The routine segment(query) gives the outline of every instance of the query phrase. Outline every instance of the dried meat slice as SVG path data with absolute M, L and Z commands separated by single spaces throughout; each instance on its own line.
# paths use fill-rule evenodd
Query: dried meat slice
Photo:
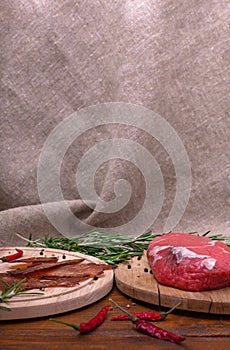
M 105 270 L 111 270 L 113 267 L 107 264 L 88 262 L 82 258 L 72 259 L 54 263 L 50 263 L 46 261 L 41 263 L 37 262 L 30 266 L 31 263 L 27 263 L 21 267 L 20 265 L 14 270 L 10 269 L 4 273 L 0 273 L 0 277 L 2 281 L 0 284 L 0 289 L 4 289 L 6 283 L 13 287 L 14 282 L 18 282 L 23 279 L 26 279 L 25 283 L 26 289 L 39 289 L 49 287 L 72 287 L 79 283 L 91 278 L 96 279 L 103 276 Z
M 86 274 L 83 276 L 65 277 L 56 277 L 52 279 L 39 279 L 30 276 L 26 278 L 23 277 L 25 276 L 16 275 L 18 276 L 11 276 L 7 274 L 0 274 L 0 290 L 6 289 L 6 285 L 7 283 L 8 287 L 13 286 L 15 282 L 16 283 L 22 280 L 25 280 L 24 284 L 25 288 L 25 290 L 38 289 L 43 289 L 49 287 L 73 287 L 82 282 L 93 276 L 88 275 L 90 274 Z
M 8 262 L 12 264 L 24 262 L 25 263 L 54 263 L 58 261 L 58 257 L 52 256 L 54 257 L 32 257 L 17 259 L 15 262 L 15 260 Z
M 53 269 L 46 271 L 44 271 L 43 276 L 48 277 L 53 276 L 60 277 L 64 276 L 67 277 L 80 276 L 86 274 L 93 276 L 97 276 L 101 274 L 106 270 L 110 270 L 113 268 L 109 265 L 104 264 L 86 263 L 77 265 L 65 265 L 61 266 L 57 269 Z
M 31 267 L 31 266 L 24 269 L 19 268 L 14 270 L 11 270 L 7 271 L 10 275 L 14 275 L 21 274 L 25 275 L 33 273 L 35 271 L 42 271 L 50 269 L 56 269 L 63 265 L 66 265 L 79 264 L 85 259 L 81 258 L 77 258 L 79 259 L 75 259 L 67 260 L 55 263 L 44 263 L 37 265 Z
M 147 252 L 147 257 L 153 273 L 158 282 L 165 285 L 189 291 L 198 291 L 215 289 L 230 286 L 230 249 L 222 242 L 212 240 L 207 237 L 194 235 L 183 233 L 169 233 L 155 238 L 149 245 Z

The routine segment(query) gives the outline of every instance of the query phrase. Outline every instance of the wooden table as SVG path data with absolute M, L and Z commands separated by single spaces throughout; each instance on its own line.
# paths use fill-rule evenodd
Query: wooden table
M 156 339 L 140 333 L 134 328 L 131 322 L 127 321 L 114 322 L 110 321 L 110 317 L 119 313 L 118 309 L 114 308 L 109 313 L 105 322 L 98 328 L 90 334 L 81 335 L 73 329 L 57 323 L 51 322 L 48 317 L 36 319 L 17 321 L 2 321 L 0 324 L 0 350 L 7 350 L 9 349 L 22 350 L 30 349 L 35 350 L 39 349 L 60 350 L 80 349 L 93 350 L 112 350 L 133 349 L 131 350 L 160 349 L 164 349 L 213 350 L 217 349 L 220 350 L 229 348 L 230 340 L 230 317 L 218 315 L 211 315 L 178 311 L 168 316 L 169 317 L 158 325 L 173 332 L 176 332 L 186 337 L 186 340 L 180 345 Z M 86 321 L 93 317 L 104 305 L 110 304 L 109 299 L 110 297 L 131 311 L 142 311 L 152 309 L 158 311 L 156 307 L 129 298 L 121 293 L 114 287 L 111 293 L 98 302 L 78 310 L 56 316 L 58 319 L 73 323 L 78 323 L 82 321 Z

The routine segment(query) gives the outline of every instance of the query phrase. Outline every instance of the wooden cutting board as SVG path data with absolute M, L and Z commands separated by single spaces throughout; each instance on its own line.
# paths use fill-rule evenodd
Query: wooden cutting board
M 114 279 L 114 274 L 113 270 L 104 271 L 104 275 L 97 280 L 89 279 L 74 287 L 68 288 L 64 287 L 46 288 L 43 295 L 18 295 L 11 299 L 7 305 L 3 304 L 2 305 L 10 307 L 12 311 L 4 311 L 0 310 L 0 320 L 24 319 L 47 316 L 74 310 L 90 304 L 100 299 L 110 292 L 113 287 Z M 64 251 L 47 248 L 44 249 L 43 257 L 57 256 L 61 262 L 64 254 L 66 259 L 85 258 L 87 262 L 102 263 L 102 260 L 78 253 Z M 24 251 L 23 257 L 40 257 L 41 248 L 17 247 Z M 0 248 L 0 256 L 4 256 L 10 254 L 15 253 L 15 249 L 11 247 Z M 4 272 L 9 269 L 12 264 L 5 262 L 0 262 L 0 272 Z M 36 292 L 39 290 L 34 290 L 32 291 Z
M 210 291 L 198 292 L 188 292 L 158 284 L 153 276 L 145 254 L 140 258 L 134 258 L 129 262 L 120 264 L 118 268 L 115 271 L 115 279 L 118 289 L 127 295 L 136 299 L 144 301 L 154 305 L 159 305 L 170 308 L 180 302 L 181 303 L 178 309 L 215 314 L 230 314 L 230 287 Z

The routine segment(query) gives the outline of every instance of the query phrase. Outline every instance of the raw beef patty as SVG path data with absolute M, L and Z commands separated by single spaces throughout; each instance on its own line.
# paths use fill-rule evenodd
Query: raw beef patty
M 165 285 L 189 291 L 198 291 L 215 289 L 230 286 L 230 250 L 223 242 L 211 240 L 210 238 L 193 234 L 179 233 L 168 233 L 153 239 L 149 245 L 147 252 L 147 257 L 153 273 L 158 282 Z

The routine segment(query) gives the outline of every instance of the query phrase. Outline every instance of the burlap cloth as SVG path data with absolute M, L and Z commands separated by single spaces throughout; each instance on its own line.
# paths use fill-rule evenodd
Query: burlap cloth
M 37 169 L 39 156 L 44 143 L 54 127 L 73 112 L 97 103 L 122 101 L 144 106 L 162 116 L 176 130 L 189 155 L 192 173 L 192 189 L 190 199 L 184 214 L 174 230 L 195 231 L 202 233 L 208 230 L 230 236 L 229 225 L 230 188 L 229 147 L 230 126 L 229 111 L 229 2 L 217 0 L 89 0 L 85 1 L 67 0 L 13 0 L 0 2 L 1 30 L 1 114 L 0 201 L 1 245 L 26 244 L 14 234 L 19 233 L 27 238 L 31 233 L 34 238 L 47 234 L 60 235 L 47 218 L 40 203 L 37 187 Z M 113 137 L 113 133 L 138 141 L 151 150 L 161 167 L 166 189 L 163 207 L 157 219 L 150 227 L 155 232 L 161 231 L 175 195 L 175 176 L 173 167 L 162 146 L 136 129 L 125 128 L 119 126 L 98 128 L 71 145 L 64 161 L 61 183 L 64 196 L 74 214 L 79 218 L 99 227 L 115 227 L 132 219 L 141 207 L 144 194 L 141 175 L 133 165 L 122 160 L 113 160 L 99 170 L 95 186 L 99 195 L 108 200 L 114 197 L 113 184 L 115 180 L 124 177 L 132 184 L 133 194 L 129 203 L 123 210 L 111 215 L 99 213 L 87 207 L 79 196 L 75 181 L 76 165 L 84 151 L 99 140 Z

